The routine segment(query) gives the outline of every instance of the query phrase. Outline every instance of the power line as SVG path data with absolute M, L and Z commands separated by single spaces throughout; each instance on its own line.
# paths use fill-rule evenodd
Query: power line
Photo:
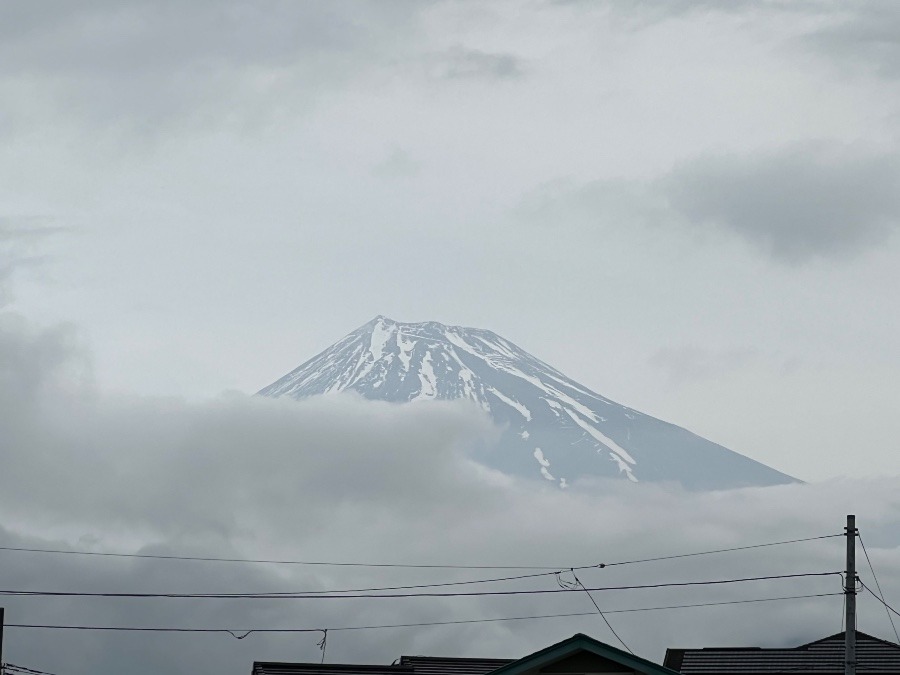
M 90 631 L 176 633 L 212 633 L 229 634 L 238 639 L 243 639 L 253 633 L 321 633 L 328 632 L 425 627 L 450 625 L 515 621 L 594 616 L 596 612 L 584 612 L 455 620 L 409 623 L 316 628 L 264 628 L 242 629 L 171 627 L 136 627 L 36 624 L 7 624 L 6 628 Z M 604 614 L 630 613 L 759 603 L 838 596 L 843 594 L 839 592 L 797 595 L 700 603 L 605 610 Z
M 55 675 L 46 671 L 33 669 L 8 663 L 0 664 L 0 673 L 20 673 L 24 675 Z
M 451 597 L 509 596 L 578 592 L 582 590 L 590 592 L 599 592 L 612 591 L 729 584 L 734 583 L 840 575 L 836 570 L 826 572 L 812 572 L 712 580 L 672 582 L 588 588 L 572 588 L 470 591 L 410 593 L 345 593 L 341 594 L 301 593 L 264 594 L 256 593 L 157 593 L 123 592 L 47 591 L 21 590 L 0 590 L 0 596 L 92 597 L 109 598 L 248 599 L 341 599 L 388 598 Z
M 119 558 L 133 558 L 144 559 L 236 563 L 313 566 L 420 569 L 461 569 L 484 570 L 543 570 L 549 572 L 569 568 L 564 566 L 484 565 L 443 564 L 421 564 L 375 563 L 263 559 L 208 557 L 155 554 L 125 553 L 15 547 L 0 547 L 0 551 L 57 554 Z
M 347 562 L 339 561 L 319 561 L 210 557 L 157 554 L 125 553 L 0 546 L 0 551 L 123 558 L 210 562 L 284 565 L 419 569 L 461 569 L 484 570 L 540 570 L 550 573 L 561 570 L 572 569 L 572 565 L 546 566 L 522 565 L 480 565 L 444 564 L 377 563 Z M 675 559 L 805 542 L 843 536 L 843 534 L 827 535 L 794 539 L 743 546 L 647 558 L 577 566 L 573 569 L 602 568 L 607 567 Z
M 870 592 L 875 598 L 885 606 L 885 608 L 895 615 L 900 616 L 900 613 L 884 600 L 883 597 L 880 597 L 873 592 L 864 582 L 860 581 L 860 585 L 866 590 Z
M 309 593 L 328 595 L 332 594 L 363 593 L 397 590 L 407 590 L 468 585 L 502 582 L 535 578 L 558 575 L 560 571 L 553 572 L 541 572 L 521 575 L 449 582 L 444 582 L 396 586 L 376 587 L 322 591 L 269 592 L 256 593 L 250 594 L 269 597 L 286 596 Z
M 879 597 L 883 601 L 884 596 L 865 545 L 859 532 L 857 535 L 859 539 L 871 572 L 875 581 Z M 898 643 L 900 643 L 900 635 L 899 635 L 892 616 L 885 603 L 885 610 Z
M 583 589 L 601 617 L 611 632 L 627 651 L 633 655 L 636 655 L 633 651 L 624 641 L 615 630 L 589 591 L 574 572 L 574 569 L 572 573 L 576 583 Z
M 608 563 L 602 563 L 596 566 L 601 568 L 606 567 L 676 559 L 705 555 L 739 551 L 790 544 L 819 540 L 846 536 L 842 533 L 787 540 L 743 546 L 718 549 L 690 553 L 670 555 Z

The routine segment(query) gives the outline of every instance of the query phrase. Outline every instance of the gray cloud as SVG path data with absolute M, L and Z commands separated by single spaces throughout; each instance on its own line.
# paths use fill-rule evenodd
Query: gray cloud
M 828 62 L 842 69 L 852 66 L 866 68 L 884 77 L 893 78 L 900 76 L 900 6 L 890 0 L 873 0 L 868 2 L 842 6 L 839 14 L 825 26 L 808 34 L 804 40 L 805 44 L 821 54 Z
M 719 377 L 756 360 L 760 357 L 758 350 L 751 348 L 735 349 L 723 351 L 715 351 L 695 345 L 663 348 L 654 353 L 648 361 L 651 365 L 664 371 L 673 385 L 685 382 Z
M 682 164 L 660 183 L 672 207 L 690 222 L 713 224 L 738 234 L 778 259 L 789 262 L 800 262 L 817 257 L 846 257 L 868 246 L 882 242 L 894 231 L 900 218 L 900 164 L 893 155 L 868 153 L 826 144 L 798 144 L 775 153 L 752 156 L 722 155 L 702 157 Z
M 467 458 L 466 443 L 490 439 L 494 432 L 480 411 L 454 404 L 384 405 L 341 396 L 302 403 L 230 395 L 202 403 L 102 395 L 69 374 L 79 359 L 67 330 L 40 330 L 6 316 L 0 326 L 0 448 L 0 545 L 21 547 L 82 548 L 239 557 L 357 561 L 568 566 L 837 532 L 844 513 L 856 510 L 888 596 L 899 592 L 900 499 L 896 479 L 704 494 L 622 482 L 582 483 L 566 493 L 490 473 Z M 558 595 L 534 597 L 364 601 L 215 601 L 4 598 L 8 623 L 39 623 L 205 627 L 327 627 L 593 611 L 584 595 Z M 6 552 L 0 570 L 0 588 L 114 591 L 260 592 L 336 589 L 479 578 L 493 573 L 246 565 L 66 557 Z M 317 660 L 316 635 L 284 636 L 258 635 L 239 641 L 220 635 L 142 635 L 49 633 L 11 628 L 5 637 L 5 656 L 13 663 L 66 673 L 208 670 L 246 674 L 252 660 Z M 837 631 L 841 597 L 777 603 L 662 612 L 609 614 L 617 629 L 637 652 L 659 661 L 666 645 L 795 644 Z M 389 662 L 401 653 L 516 656 L 580 630 L 611 640 L 597 617 L 329 634 L 328 661 Z M 841 541 L 823 541 L 751 552 L 582 572 L 588 586 L 827 570 L 841 567 Z M 601 593 L 600 602 L 609 609 L 839 591 L 838 578 L 709 588 L 701 594 L 676 591 Z M 887 629 L 879 607 L 861 601 L 861 629 L 883 636 Z M 522 583 L 519 588 L 557 588 L 550 577 Z
M 66 231 L 64 227 L 51 225 L 53 219 L 48 217 L 32 216 L 0 216 L 0 243 L 31 240 L 45 236 Z
M 601 5 L 621 26 L 635 30 L 641 30 L 672 19 L 695 18 L 699 15 L 759 15 L 767 12 L 788 13 L 801 13 L 822 11 L 822 5 L 814 0 L 797 0 L 793 2 L 781 2 L 777 0 L 735 0 L 728 2 L 719 2 L 713 0 L 608 0 L 602 3 L 583 0 L 554 0 L 552 4 L 558 6 L 575 6 L 593 8 Z
M 45 237 L 67 231 L 65 227 L 52 225 L 53 219 L 44 217 L 30 216 L 0 216 L 0 308 L 6 306 L 13 299 L 12 284 L 14 273 L 23 268 L 39 266 L 45 262 L 46 256 L 34 253 L 34 246 Z
M 8 112 L 21 124 L 28 114 L 40 119 L 64 108 L 69 118 L 94 120 L 102 123 L 150 129 L 164 123 L 193 124 L 248 120 L 251 111 L 254 119 L 310 107 L 323 91 L 386 59 L 394 47 L 411 42 L 403 37 L 414 23 L 422 3 L 396 3 L 376 8 L 367 3 L 348 1 L 309 4 L 269 0 L 258 4 L 235 0 L 222 3 L 203 1 L 190 4 L 136 0 L 118 3 L 97 0 L 87 3 L 4 3 L 0 12 L 0 83 L 18 96 Z
M 524 75 L 524 67 L 522 61 L 517 56 L 507 53 L 495 53 L 460 47 L 455 47 L 435 57 L 432 69 L 432 75 L 440 79 L 457 80 L 463 80 L 467 79 L 497 81 L 517 79 Z
M 824 142 L 793 144 L 777 151 L 746 155 L 730 154 L 708 154 L 679 164 L 663 177 L 649 181 L 610 179 L 586 182 L 562 181 L 548 183 L 526 195 L 514 212 L 519 220 L 543 227 L 559 226 L 599 229 L 611 237 L 625 222 L 652 232 L 663 226 L 679 236 L 718 231 L 737 236 L 780 262 L 797 265 L 817 258 L 847 259 L 890 238 L 900 223 L 900 162 L 893 155 Z
M 416 161 L 404 150 L 398 146 L 394 146 L 389 154 L 384 160 L 373 167 L 372 172 L 375 176 L 386 178 L 401 178 L 413 176 L 419 173 L 420 167 L 420 163 Z

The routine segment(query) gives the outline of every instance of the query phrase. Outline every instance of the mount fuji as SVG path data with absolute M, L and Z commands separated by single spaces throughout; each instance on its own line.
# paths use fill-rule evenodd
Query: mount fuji
M 631 481 L 670 481 L 693 490 L 721 489 L 793 483 L 796 479 L 692 433 L 601 396 L 489 330 L 445 325 L 435 322 L 401 323 L 379 315 L 258 393 L 263 396 L 300 399 L 339 391 L 354 391 L 368 399 L 399 403 L 433 399 L 469 399 L 482 408 L 503 431 L 498 445 L 477 451 L 479 460 L 504 472 L 551 481 L 564 488 L 582 477 L 622 478 Z

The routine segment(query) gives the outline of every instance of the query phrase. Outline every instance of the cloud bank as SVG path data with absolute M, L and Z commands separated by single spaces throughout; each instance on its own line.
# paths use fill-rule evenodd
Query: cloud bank
M 895 479 L 699 494 L 658 486 L 621 482 L 576 484 L 567 493 L 502 476 L 471 461 L 465 448 L 490 441 L 496 433 L 482 413 L 461 404 L 385 405 L 342 396 L 300 403 L 230 394 L 204 403 L 105 395 L 94 390 L 71 329 L 39 329 L 7 313 L 0 324 L 0 449 L 0 546 L 388 563 L 574 566 L 839 532 L 845 512 L 856 512 L 887 595 L 900 592 L 900 499 Z M 151 600 L 4 597 L 8 623 L 210 627 L 334 627 L 592 611 L 584 595 L 566 593 L 534 596 L 323 601 Z M 0 589 L 174 592 L 258 592 L 322 590 L 507 576 L 510 572 L 258 565 L 58 556 L 0 551 Z M 310 660 L 319 658 L 316 635 L 254 635 L 240 642 L 224 635 L 78 634 L 9 628 L 5 650 L 10 662 L 65 673 L 214 669 L 224 673 L 247 673 L 252 660 Z M 666 646 L 738 644 L 790 645 L 839 630 L 841 600 L 838 596 L 768 603 L 609 615 L 617 629 L 636 652 L 659 661 Z M 562 619 L 329 633 L 328 661 L 390 662 L 401 653 L 516 656 L 580 630 L 611 641 L 597 616 Z M 843 551 L 839 538 L 789 546 L 579 572 L 588 586 L 840 570 Z M 840 591 L 837 577 L 704 588 L 598 593 L 602 608 L 620 609 Z M 861 629 L 885 636 L 887 625 L 872 598 L 861 600 Z M 553 576 L 479 588 L 558 588 Z

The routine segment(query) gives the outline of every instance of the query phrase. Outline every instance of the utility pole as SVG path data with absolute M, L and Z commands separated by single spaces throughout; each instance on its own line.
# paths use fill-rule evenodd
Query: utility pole
M 0 607 L 0 672 L 2 672 L 3 657 L 3 639 L 4 619 L 4 615 L 5 611 L 3 607 Z
M 855 515 L 847 515 L 846 536 L 846 554 L 845 597 L 846 626 L 845 637 L 845 658 L 844 675 L 856 675 L 857 666 L 856 649 L 856 591 L 857 579 L 855 557 L 857 531 L 855 521 Z

